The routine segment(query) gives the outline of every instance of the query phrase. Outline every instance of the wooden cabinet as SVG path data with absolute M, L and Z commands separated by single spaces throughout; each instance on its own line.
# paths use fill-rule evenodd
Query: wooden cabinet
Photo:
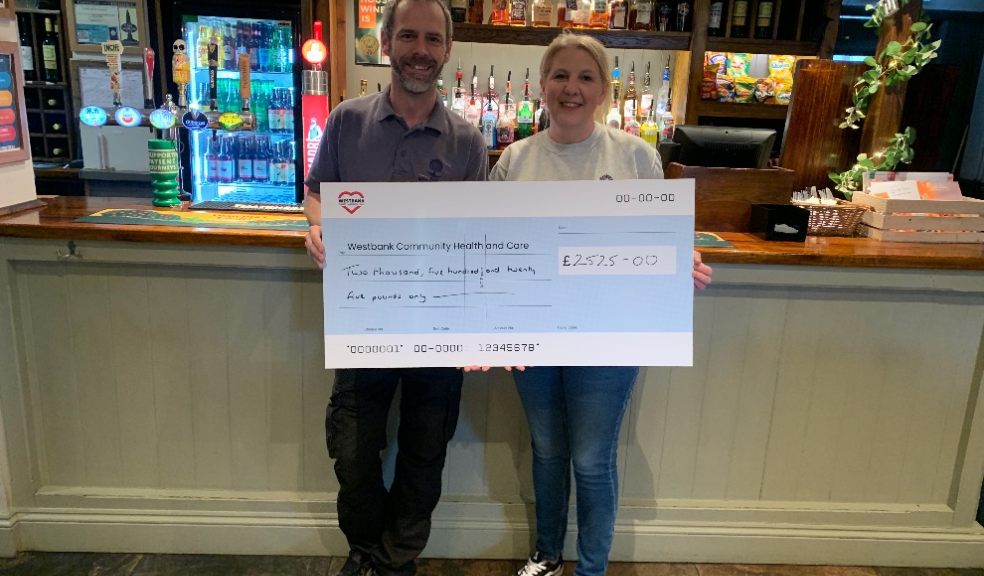
M 64 39 L 65 30 L 60 11 L 40 9 L 16 9 L 18 27 L 28 27 L 36 76 L 34 80 L 24 82 L 24 89 L 32 158 L 36 161 L 62 162 L 77 158 L 78 122 L 72 104 L 66 43 Z M 44 63 L 43 40 L 45 36 L 45 22 L 46 18 L 60 30 L 56 49 L 59 79 L 53 82 L 44 81 Z

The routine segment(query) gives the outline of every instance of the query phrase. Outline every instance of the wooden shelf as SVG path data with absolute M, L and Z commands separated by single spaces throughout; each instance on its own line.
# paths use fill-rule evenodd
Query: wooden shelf
M 561 32 L 562 28 L 550 27 L 519 27 L 497 26 L 459 23 L 454 26 L 454 40 L 458 42 L 471 42 L 546 46 Z M 595 38 L 610 48 L 620 48 L 666 50 L 689 50 L 691 38 L 691 34 L 687 32 L 656 32 L 594 29 L 578 29 L 577 33 L 585 33 Z
M 816 56 L 820 47 L 815 42 L 806 42 L 783 40 L 746 39 L 736 38 L 714 38 L 708 37 L 706 51 L 719 52 L 736 52 L 760 54 L 772 54 L 806 56 Z
M 20 14 L 29 14 L 52 15 L 60 15 L 62 11 L 53 9 L 27 8 L 15 8 L 15 13 Z
M 27 88 L 67 88 L 68 84 L 65 82 L 56 82 L 34 81 L 24 82 L 24 86 Z
M 697 107 L 697 116 L 754 118 L 767 119 L 786 119 L 788 105 L 754 104 L 720 102 L 709 100 L 701 100 Z

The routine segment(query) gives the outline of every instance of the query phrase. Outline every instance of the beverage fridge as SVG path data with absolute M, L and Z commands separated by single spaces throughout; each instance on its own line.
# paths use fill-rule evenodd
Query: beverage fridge
M 177 0 L 173 2 L 161 2 L 164 46 L 168 56 L 163 62 L 169 62 L 176 41 L 183 40 L 192 73 L 187 90 L 187 104 L 206 113 L 214 104 L 219 112 L 239 112 L 244 107 L 240 95 L 240 53 L 248 56 L 250 95 L 249 108 L 255 117 L 255 129 L 230 131 L 220 129 L 182 130 L 183 190 L 190 193 L 193 204 L 223 202 L 258 204 L 292 204 L 303 200 L 302 158 L 296 143 L 301 141 L 300 88 L 301 64 L 296 60 L 302 9 L 289 1 L 275 3 Z M 208 51 L 210 42 L 219 45 L 213 105 L 210 92 Z

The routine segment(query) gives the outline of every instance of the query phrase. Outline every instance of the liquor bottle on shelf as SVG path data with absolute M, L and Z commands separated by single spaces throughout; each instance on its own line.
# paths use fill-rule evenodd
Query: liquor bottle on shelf
M 673 30 L 673 18 L 674 10 L 669 0 L 661 0 L 658 2 L 657 17 L 657 21 L 656 30 L 664 32 Z
M 293 88 L 282 88 L 283 112 L 283 122 L 282 120 L 283 131 L 289 134 L 293 134 L 295 127 L 295 109 L 293 97 Z
M 654 108 L 651 108 L 640 126 L 640 137 L 654 148 L 658 147 L 659 139 L 659 126 L 655 116 L 655 112 Z
M 654 98 L 651 86 L 651 62 L 647 62 L 643 86 L 640 94 L 639 103 L 639 114 L 640 118 L 645 118 L 649 116 L 650 111 L 653 107 Z
M 498 120 L 498 110 L 490 97 L 485 105 L 481 120 L 481 130 L 487 149 L 492 150 L 496 149 L 497 126 Z
M 280 185 L 284 183 L 286 176 L 282 159 L 283 142 L 272 142 L 269 164 L 269 169 L 270 175 L 269 180 L 269 184 L 274 185 Z
M 515 140 L 515 135 L 517 124 L 517 112 L 515 102 L 512 101 L 510 92 L 507 91 L 504 97 L 504 102 L 500 108 L 496 132 L 496 144 L 498 149 L 504 149 Z
M 62 78 L 59 59 L 59 37 L 57 29 L 57 25 L 52 24 L 51 18 L 44 18 L 45 30 L 45 35 L 42 44 L 42 50 L 44 69 L 44 80 L 47 82 L 60 82 Z
M 628 25 L 628 6 L 626 0 L 612 0 L 609 9 L 609 16 L 608 29 L 627 29 Z
M 518 140 L 531 136 L 534 131 L 535 109 L 534 104 L 531 99 L 529 88 L 529 68 L 527 68 L 523 91 L 523 98 L 518 107 L 517 112 L 517 122 L 515 139 Z
M 552 24 L 553 0 L 533 0 L 531 24 L 534 27 L 550 27 Z
M 772 39 L 772 29 L 774 6 L 774 0 L 760 0 L 757 11 L 755 31 L 754 38 L 763 39 Z
M 682 32 L 690 31 L 691 27 L 691 8 L 689 0 L 681 0 L 676 3 L 676 8 L 675 13 L 676 17 L 675 30 Z
M 509 24 L 512 26 L 527 26 L 527 12 L 528 0 L 511 0 L 509 12 Z
M 667 62 L 662 72 L 661 81 L 656 100 L 656 107 L 658 112 L 663 112 L 668 105 L 671 87 L 671 73 L 669 65 L 669 57 L 667 57 Z
M 482 108 L 481 99 L 478 94 L 477 66 L 473 66 L 473 74 L 471 82 L 471 88 L 470 97 L 465 109 L 465 119 L 471 125 L 479 128 L 481 124 Z
M 262 22 L 257 24 L 260 34 L 260 42 L 258 51 L 259 65 L 259 71 L 268 72 L 272 71 L 272 52 L 271 48 L 273 44 L 273 28 L 268 22 Z
M 247 49 L 249 57 L 250 70 L 255 71 L 259 71 L 259 45 L 260 41 L 259 34 L 256 23 L 245 22 L 244 31 L 247 37 Z
M 241 182 L 248 183 L 253 182 L 253 155 L 252 151 L 253 143 L 251 136 L 240 135 L 238 139 L 238 153 L 236 165 L 237 167 L 237 180 Z
M 588 22 L 588 27 L 595 29 L 607 29 L 609 21 L 608 6 L 608 0 L 593 0 Z
M 462 86 L 463 73 L 462 72 L 460 59 L 459 59 L 455 74 L 456 84 L 453 90 L 453 93 L 451 106 L 452 112 L 463 118 L 466 103 Z
M 493 0 L 492 12 L 490 17 L 492 25 L 510 25 L 510 0 Z
M 468 9 L 468 0 L 451 0 L 450 5 L 450 11 L 452 19 L 452 22 L 459 23 L 463 23 L 466 21 Z
M 710 4 L 708 27 L 708 35 L 714 37 L 723 37 L 725 34 L 725 25 L 726 21 L 725 14 L 725 2 L 722 0 L 712 0 Z
M 444 85 L 442 77 L 438 77 L 436 82 L 439 101 L 445 106 L 449 106 L 450 104 L 448 97 L 448 92 Z
M 672 114 L 671 105 L 671 100 L 668 93 L 667 99 L 659 115 L 660 137 L 661 140 L 672 140 L 675 128 L 675 121 Z
M 746 38 L 749 34 L 748 12 L 749 4 L 749 0 L 734 0 L 732 8 L 730 36 L 736 38 Z
M 621 129 L 622 116 L 619 109 L 619 96 L 620 84 L 612 80 L 611 85 L 612 99 L 611 97 L 610 107 L 605 119 L 606 125 L 615 129 Z
M 19 39 L 21 58 L 24 80 L 29 82 L 37 80 L 37 71 L 35 67 L 33 47 L 32 44 L 32 32 L 29 18 L 22 15 L 18 17 Z
M 484 6 L 484 0 L 468 0 L 468 5 L 467 22 L 474 24 L 483 24 Z
M 562 28 L 573 28 L 575 25 L 575 19 L 578 9 L 578 0 L 558 0 L 556 6 L 556 26 Z
M 208 146 L 205 158 L 205 178 L 206 182 L 214 183 L 219 181 L 219 140 L 213 131 L 211 138 L 208 138 Z
M 295 142 L 288 140 L 286 142 L 286 179 L 288 185 L 293 185 L 296 179 L 295 150 Z
M 258 136 L 256 139 L 256 145 L 253 160 L 253 176 L 254 182 L 261 184 L 265 184 L 269 182 L 270 178 L 269 170 L 270 144 L 268 136 Z
M 630 0 L 629 9 L 629 29 L 646 31 L 653 30 L 654 26 L 654 0 Z
M 220 147 L 218 158 L 218 182 L 227 184 L 233 182 L 235 177 L 235 157 L 232 148 L 232 137 L 222 137 Z
M 231 71 L 237 69 L 237 62 L 238 54 L 236 48 L 236 37 L 234 24 L 227 21 L 222 23 L 221 29 L 223 37 L 223 55 L 224 69 Z
M 628 83 L 621 105 L 622 111 L 622 125 L 625 130 L 629 132 L 631 119 L 634 123 L 634 127 L 638 129 L 638 94 L 636 88 L 636 81 L 634 65 L 634 60 L 630 68 Z
M 490 74 L 488 80 L 486 98 L 486 102 L 483 103 L 483 108 L 484 110 L 487 103 L 491 103 L 497 115 L 498 112 L 499 95 L 495 87 L 494 65 L 490 65 Z

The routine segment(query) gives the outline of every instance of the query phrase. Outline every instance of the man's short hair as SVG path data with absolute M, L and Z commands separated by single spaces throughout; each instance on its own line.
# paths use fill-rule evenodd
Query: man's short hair
M 408 0 L 389 0 L 384 7 L 382 15 L 382 20 L 381 33 L 388 43 L 392 43 L 392 38 L 395 14 L 396 9 L 400 3 Z M 450 43 L 453 33 L 453 28 L 451 16 L 448 6 L 442 0 L 409 0 L 419 2 L 429 2 L 437 4 L 441 9 L 445 19 L 446 25 L 446 36 L 445 41 Z

